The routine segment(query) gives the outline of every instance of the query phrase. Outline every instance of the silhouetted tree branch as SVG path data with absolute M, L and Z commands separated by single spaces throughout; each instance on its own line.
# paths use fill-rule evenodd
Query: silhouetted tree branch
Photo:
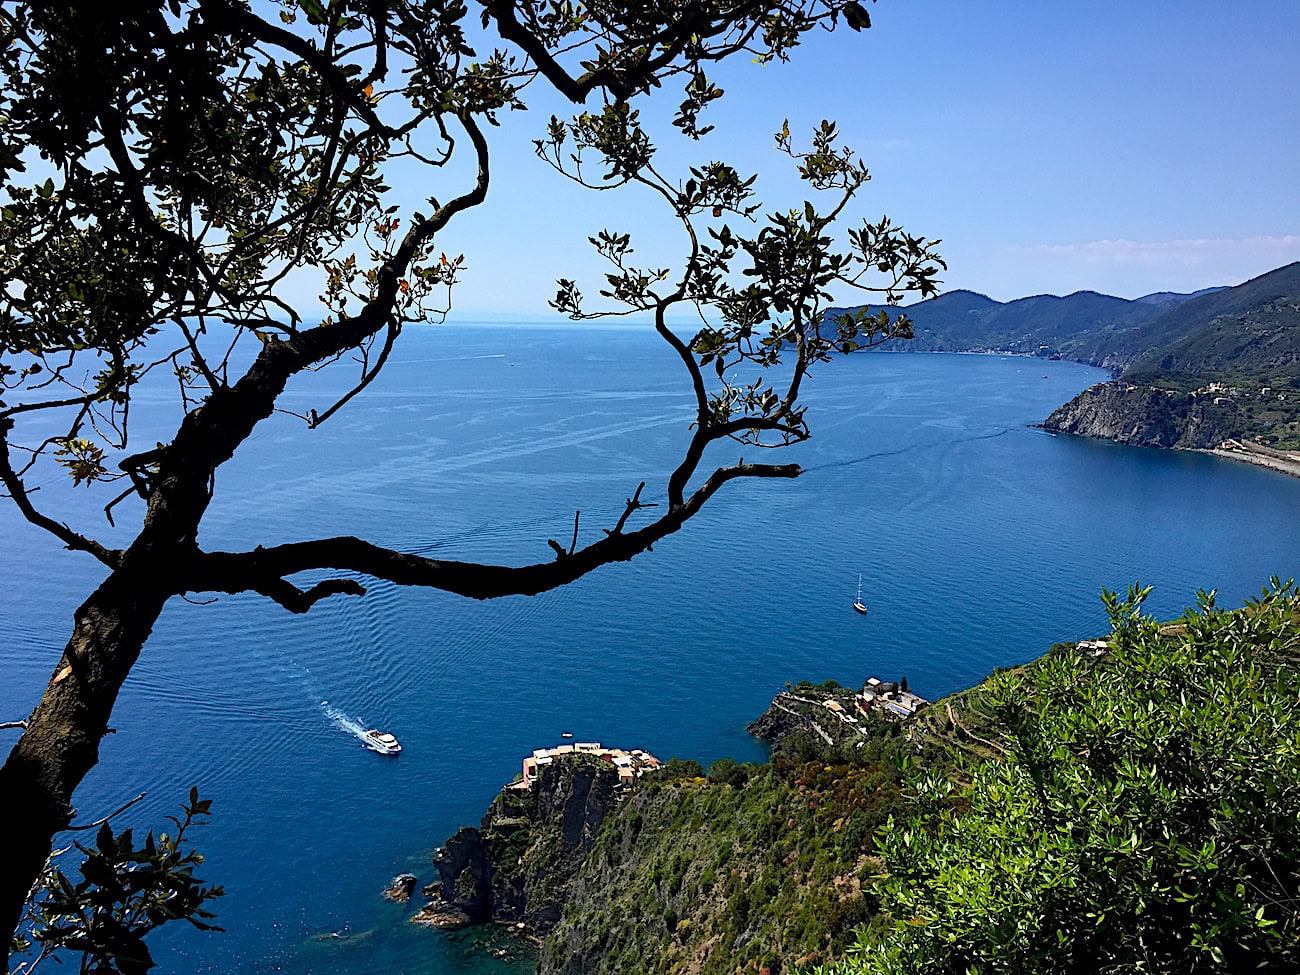
M 630 559 L 679 529 L 732 479 L 796 477 L 797 466 L 736 463 L 700 478 L 708 448 L 725 440 L 768 448 L 808 436 L 798 389 L 809 365 L 907 331 L 905 318 L 826 320 L 829 287 L 873 287 L 864 276 L 883 272 L 885 297 L 933 293 L 939 261 L 927 240 L 905 236 L 886 222 L 850 232 L 850 248 L 837 254 L 826 231 L 867 177 L 825 123 L 805 153 L 792 149 L 787 126 L 780 142 L 809 184 L 834 196 L 830 209 L 771 213 L 755 234 L 734 231 L 725 220 L 756 221 L 752 182 L 721 161 L 697 167 L 684 182 L 661 175 L 632 103 L 674 77 L 684 91 L 674 126 L 693 141 L 708 133 L 701 116 L 722 93 L 705 75 L 708 65 L 745 51 L 760 61 L 783 60 L 813 28 L 868 23 L 857 0 L 704 0 L 591 7 L 479 0 L 477 23 L 460 0 L 314 0 L 277 8 L 282 24 L 239 0 L 146 0 L 124 4 L 56 4 L 17 0 L 0 13 L 0 481 L 20 515 L 70 549 L 89 553 L 110 571 L 76 611 L 66 648 L 0 772 L 0 918 L 14 931 L 58 834 L 72 823 L 74 792 L 98 758 L 116 700 L 167 601 L 194 593 L 255 591 L 298 614 L 333 595 L 365 593 L 358 575 L 482 598 L 551 590 L 603 565 Z M 634 182 L 659 193 L 686 243 L 681 273 L 635 267 L 627 236 L 603 230 L 591 240 L 614 267 L 602 292 L 616 313 L 647 314 L 681 361 L 695 398 L 695 427 L 652 521 L 633 529 L 632 516 L 652 507 L 638 486 L 614 526 L 583 546 L 579 524 L 552 561 L 517 567 L 426 559 L 351 537 L 309 540 L 240 552 L 203 552 L 197 539 L 221 469 L 271 413 L 293 376 L 351 358 L 361 367 L 347 394 L 303 417 L 310 428 L 361 399 L 408 324 L 442 321 L 465 263 L 434 247 L 490 192 L 490 128 L 540 79 L 577 105 L 598 91 L 604 108 L 549 125 L 537 152 L 564 174 L 598 190 Z M 35 505 L 31 483 L 60 468 L 89 490 L 126 476 L 133 486 L 102 507 L 120 522 L 136 497 L 144 502 L 135 538 L 114 550 Z M 131 441 L 133 390 L 157 369 L 170 370 L 178 390 L 175 432 L 163 443 Z M 397 160 L 417 163 L 438 180 L 427 207 L 393 206 L 385 176 Z M 320 305 L 302 309 L 285 297 L 286 275 L 311 268 L 321 279 Z M 791 377 L 778 391 L 766 380 L 733 386 L 733 367 L 776 365 L 786 355 Z M 695 309 L 709 324 L 687 340 L 665 324 L 678 305 Z M 554 306 L 584 318 L 576 283 L 561 282 Z M 598 160 L 604 175 L 569 166 L 569 149 Z M 339 574 L 304 586 L 291 580 L 303 571 Z M 470 166 L 443 172 L 458 153 Z

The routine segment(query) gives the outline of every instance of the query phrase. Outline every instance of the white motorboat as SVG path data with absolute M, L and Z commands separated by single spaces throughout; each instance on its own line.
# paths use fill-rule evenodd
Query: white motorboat
M 365 732 L 362 737 L 363 744 L 369 749 L 385 755 L 399 755 L 402 749 L 399 742 L 392 734 L 373 729 Z

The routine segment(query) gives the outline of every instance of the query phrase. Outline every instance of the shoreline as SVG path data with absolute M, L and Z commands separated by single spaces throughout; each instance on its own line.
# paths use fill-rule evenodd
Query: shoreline
M 1177 447 L 1167 448 L 1148 445 L 1126 444 L 1122 441 L 1107 437 L 1096 437 L 1086 434 L 1049 429 L 1044 423 L 1027 424 L 1029 429 L 1037 429 L 1055 436 L 1081 437 L 1126 446 L 1138 446 L 1143 449 L 1158 450 L 1169 450 L 1199 454 L 1232 460 L 1264 468 L 1288 476 L 1300 478 L 1300 459 L 1292 460 L 1285 457 L 1277 457 L 1248 449 L 1240 449 Z
M 1206 449 L 1193 449 L 1195 452 L 1233 460 L 1261 467 L 1294 477 L 1300 478 L 1300 460 L 1295 462 L 1263 455 L 1259 453 L 1237 450 L 1225 450 L 1220 448 Z

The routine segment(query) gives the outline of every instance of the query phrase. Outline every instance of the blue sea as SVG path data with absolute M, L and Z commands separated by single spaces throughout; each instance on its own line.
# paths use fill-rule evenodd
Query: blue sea
M 485 974 L 528 970 L 518 947 L 474 932 L 452 936 L 406 923 L 412 908 L 383 901 L 379 891 L 401 870 L 430 880 L 429 856 L 458 826 L 474 822 L 531 748 L 558 743 L 562 732 L 670 757 L 762 759 L 765 752 L 744 730 L 785 681 L 906 677 L 914 690 L 933 697 L 971 685 L 995 667 L 1029 660 L 1057 641 L 1099 636 L 1106 628 L 1098 591 L 1151 583 L 1153 613 L 1175 616 L 1203 586 L 1232 606 L 1257 593 L 1270 576 L 1300 573 L 1300 481 L 1222 459 L 1053 436 L 1029 426 L 1105 374 L 1077 364 L 973 355 L 865 354 L 819 366 L 805 385 L 813 440 L 773 456 L 728 444 L 712 460 L 795 460 L 807 470 L 798 480 L 731 483 L 681 532 L 631 563 L 610 566 L 556 593 L 483 602 L 375 583 L 365 597 L 336 597 L 299 618 L 254 595 L 170 604 L 120 698 L 102 761 L 77 795 L 81 817 L 92 819 L 147 791 L 117 824 L 160 827 L 194 784 L 213 802 L 213 821 L 195 835 L 207 857 L 202 874 L 229 891 L 216 907 L 226 932 L 160 931 L 151 942 L 162 973 Z M 358 534 L 408 552 L 516 564 L 550 559 L 547 537 L 568 540 L 579 508 L 584 540 L 611 526 L 641 479 L 653 500 L 688 437 L 692 400 L 679 362 L 648 328 L 468 324 L 408 332 L 382 377 L 345 411 L 313 432 L 289 414 L 273 416 L 222 472 L 200 542 L 216 550 L 333 534 Z M 77 605 L 100 576 L 97 566 L 20 522 L 7 505 L 0 512 L 8 572 L 0 605 L 0 721 L 25 716 L 50 675 Z M 106 500 L 47 478 L 40 498 L 78 504 L 76 523 L 125 545 L 139 503 L 119 505 L 115 532 L 96 514 Z M 351 377 L 336 368 L 302 379 L 282 404 L 297 413 L 327 406 Z M 143 389 L 137 407 L 139 443 L 164 439 L 171 391 Z M 392 730 L 405 746 L 397 760 L 363 750 L 355 732 L 364 726 Z M 869 616 L 851 611 L 860 574 Z M 503 946 L 517 955 L 513 965 L 490 954 Z

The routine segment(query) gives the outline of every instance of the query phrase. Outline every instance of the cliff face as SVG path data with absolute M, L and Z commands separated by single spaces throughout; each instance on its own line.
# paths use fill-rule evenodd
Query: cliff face
M 1042 426 L 1050 431 L 1112 440 L 1129 445 L 1169 448 L 1214 448 L 1227 438 L 1240 436 L 1242 425 L 1237 406 L 1231 402 L 1215 404 L 1214 398 L 1117 381 L 1092 386 L 1051 414 Z
M 535 934 L 544 935 L 558 922 L 575 876 L 602 826 L 617 804 L 618 773 L 612 766 L 571 759 L 558 762 L 547 768 L 531 794 L 516 811 L 499 802 L 485 817 L 482 826 L 485 845 L 493 867 L 491 887 L 491 916 L 495 921 L 522 922 Z
M 433 860 L 439 878 L 424 890 L 430 899 L 416 920 L 442 927 L 457 927 L 488 920 L 522 924 L 535 935 L 544 935 L 557 923 L 574 878 L 604 822 L 617 803 L 618 774 L 614 768 L 603 763 L 576 759 L 557 762 L 546 769 L 532 792 L 504 791 L 485 814 L 479 828 L 467 827 L 459 830 Z
M 465 827 L 452 836 L 432 861 L 439 878 L 423 889 L 430 900 L 416 917 L 417 921 L 441 927 L 454 928 L 485 920 L 491 913 L 491 869 L 480 833 L 474 827 Z

